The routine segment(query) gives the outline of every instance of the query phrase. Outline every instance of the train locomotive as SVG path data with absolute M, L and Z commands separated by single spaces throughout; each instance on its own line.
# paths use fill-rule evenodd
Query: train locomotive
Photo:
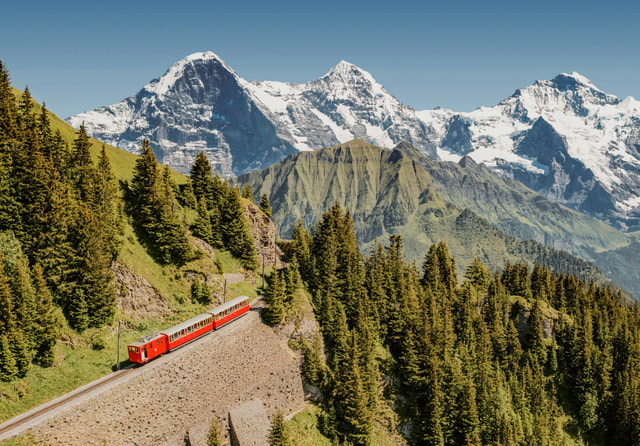
M 128 354 L 130 363 L 143 364 L 209 332 L 215 330 L 247 313 L 250 309 L 249 298 L 245 296 L 240 296 L 213 309 L 163 331 L 140 338 L 137 342 L 128 345 Z

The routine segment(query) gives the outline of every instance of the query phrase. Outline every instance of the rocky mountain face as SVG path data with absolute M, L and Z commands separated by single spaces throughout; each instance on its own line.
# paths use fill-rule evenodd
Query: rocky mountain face
M 458 161 L 467 156 L 505 177 L 516 179 L 551 200 L 596 217 L 625 231 L 640 231 L 640 103 L 632 98 L 623 100 L 603 92 L 578 73 L 562 74 L 550 81 L 539 81 L 516 92 L 493 107 L 482 107 L 468 114 L 439 109 L 416 112 L 392 96 L 367 72 L 343 60 L 320 78 L 303 84 L 263 81 L 246 82 L 212 52 L 194 54 L 175 64 L 161 77 L 152 81 L 134 96 L 114 105 L 83 113 L 67 120 L 77 128 L 83 123 L 92 136 L 124 149 L 137 152 L 143 138 L 149 138 L 160 161 L 184 173 L 188 171 L 198 150 L 205 151 L 215 170 L 227 177 L 264 168 L 298 151 L 315 150 L 360 138 L 369 143 L 389 148 L 404 140 L 432 160 Z
M 145 138 L 149 139 L 159 160 L 184 173 L 188 173 L 197 152 L 204 151 L 215 170 L 225 176 L 233 176 L 249 171 L 262 169 L 297 151 L 313 150 L 361 137 L 371 142 L 390 147 L 400 140 L 406 140 L 431 157 L 436 157 L 436 147 L 430 143 L 432 130 L 418 119 L 414 110 L 403 105 L 391 95 L 364 70 L 343 61 L 322 77 L 305 84 L 273 82 L 248 82 L 240 77 L 214 53 L 206 52 L 191 55 L 175 64 L 161 77 L 152 81 L 135 95 L 111 106 L 103 107 L 68 118 L 68 122 L 76 128 L 83 123 L 90 135 L 120 148 L 136 152 Z
M 68 119 L 71 126 L 78 127 L 84 123 L 88 132 L 95 137 L 117 147 L 134 152 L 138 151 L 144 138 L 149 139 L 159 160 L 184 173 L 188 172 L 198 151 L 204 151 L 215 169 L 224 175 L 259 169 L 297 151 L 280 133 L 273 120 L 257 107 L 245 88 L 246 82 L 212 52 L 194 54 L 175 64 L 160 78 L 153 80 L 134 96 L 126 99 L 117 104 L 87 112 Z
M 468 156 L 462 157 L 458 163 L 443 161 L 438 162 L 428 159 L 407 143 L 400 143 L 395 147 L 423 167 L 431 177 L 435 191 L 442 199 L 462 209 L 469 209 L 505 233 L 520 239 L 532 239 L 556 249 L 563 250 L 595 263 L 605 275 L 635 295 L 640 297 L 640 272 L 637 267 L 637 260 L 640 255 L 640 244 L 635 238 L 616 229 L 595 218 L 568 208 L 548 199 L 526 187 L 519 181 L 498 176 L 483 165 L 479 165 Z
M 560 244 L 574 242 L 584 252 L 599 250 L 613 254 L 599 266 L 611 271 L 614 264 L 620 273 L 628 262 L 610 251 L 633 243 L 629 237 L 595 219 L 560 206 L 531 191 L 515 181 L 501 179 L 469 160 L 460 164 L 430 162 L 414 148 L 403 144 L 392 150 L 379 148 L 358 139 L 333 147 L 294 155 L 261 171 L 244 174 L 235 180 L 240 184 L 249 184 L 256 198 L 265 193 L 269 196 L 274 220 L 281 237 L 289 237 L 298 218 L 308 227 L 315 225 L 323 213 L 336 202 L 350 209 L 359 243 L 365 252 L 378 240 L 385 242 L 390 234 L 399 234 L 403 236 L 405 256 L 420 263 L 431 244 L 444 239 L 458 260 L 462 271 L 476 256 L 493 268 L 503 267 L 506 262 L 524 261 L 566 267 L 578 274 L 588 270 L 596 276 L 600 275 L 585 262 L 565 253 L 560 253 L 533 240 L 522 241 L 497 227 L 481 213 L 452 204 L 440 190 L 449 188 L 452 181 L 458 184 L 457 188 L 478 190 L 472 199 L 482 202 L 494 196 L 512 196 L 490 211 L 483 205 L 476 209 L 496 221 L 507 214 L 511 224 L 506 227 L 544 239 L 546 230 L 555 236 Z M 640 295 L 639 281 L 628 281 L 621 285 Z M 624 274 L 611 274 L 609 278 L 619 282 L 624 279 Z M 429 170 L 423 167 L 419 157 L 432 165 Z M 561 223 L 550 223 L 559 215 L 565 220 Z M 518 187 L 504 186 L 510 181 Z
M 457 161 L 466 155 L 505 177 L 516 179 L 549 199 L 593 216 L 626 231 L 636 231 L 640 226 L 640 103 L 630 97 L 624 100 L 602 92 L 583 76 L 575 73 L 559 75 L 550 81 L 537 81 L 531 86 L 517 90 L 514 94 L 493 107 L 482 107 L 470 113 L 456 113 L 446 110 L 423 111 L 418 114 L 437 134 L 436 144 L 439 159 Z

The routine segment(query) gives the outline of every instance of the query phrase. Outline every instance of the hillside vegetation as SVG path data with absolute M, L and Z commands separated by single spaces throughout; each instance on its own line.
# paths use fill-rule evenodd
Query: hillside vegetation
M 251 281 L 257 258 L 245 211 L 258 208 L 218 178 L 216 197 L 210 203 L 212 215 L 224 210 L 225 219 L 199 218 L 198 199 L 188 178 L 156 163 L 151 148 L 143 144 L 141 157 L 91 140 L 83 129 L 74 130 L 34 101 L 27 90 L 23 93 L 10 87 L 8 72 L 0 62 L 0 267 L 0 417 L 2 421 L 114 370 L 116 366 L 118 319 L 122 333 L 120 360 L 127 364 L 126 344 L 142 335 L 179 323 L 225 300 L 241 295 L 257 296 L 253 281 L 224 286 L 223 272 L 245 274 Z M 221 242 L 213 247 L 192 236 L 207 224 L 216 226 Z M 251 243 L 242 259 L 229 252 L 229 246 L 245 246 L 240 243 Z
M 508 262 L 501 272 L 492 272 L 477 258 L 465 269 L 462 281 L 457 277 L 456 259 L 443 241 L 430 247 L 420 268 L 403 260 L 403 237 L 391 235 L 388 246 L 377 244 L 366 258 L 358 250 L 351 215 L 337 204 L 330 208 L 310 231 L 298 224 L 288 251 L 295 260 L 283 275 L 285 284 L 298 275 L 312 293 L 313 308 L 321 329 L 324 351 L 317 340 L 307 344 L 303 369 L 307 380 L 322 389 L 324 397 L 320 415 L 305 424 L 310 436 L 360 446 L 376 444 L 376 429 L 386 407 L 393 407 L 399 418 L 398 429 L 411 445 L 520 445 L 613 444 L 640 445 L 640 307 L 629 303 L 620 292 L 536 265 Z M 268 310 L 286 315 L 290 309 L 280 293 L 267 293 Z M 302 420 L 297 420 L 293 426 L 298 433 Z M 271 286 L 278 289 L 278 279 L 274 278 Z

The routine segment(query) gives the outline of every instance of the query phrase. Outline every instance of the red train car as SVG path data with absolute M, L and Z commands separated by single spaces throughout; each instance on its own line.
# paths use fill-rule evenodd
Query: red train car
M 248 312 L 250 309 L 249 297 L 245 296 L 240 296 L 213 309 L 208 311 L 207 313 L 212 315 L 213 319 L 213 325 L 216 329 L 230 322 Z
M 144 363 L 168 351 L 168 343 L 165 335 L 160 333 L 161 334 L 154 334 L 141 338 L 136 342 L 128 346 L 129 360 L 133 363 Z
M 250 310 L 249 298 L 245 296 L 240 296 L 209 311 L 165 330 L 158 334 L 154 334 L 141 338 L 136 342 L 128 345 L 129 361 L 133 363 L 143 364 L 157 357 L 232 321 L 246 313 Z
M 175 326 L 161 332 L 168 338 L 169 350 L 171 350 L 192 340 L 208 332 L 213 330 L 213 317 L 208 313 L 204 313 Z

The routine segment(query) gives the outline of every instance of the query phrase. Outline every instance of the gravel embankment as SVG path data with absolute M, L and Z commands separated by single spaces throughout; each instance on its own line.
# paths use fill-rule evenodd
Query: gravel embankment
M 182 440 L 188 430 L 192 446 L 202 444 L 213 415 L 217 416 L 226 429 L 228 412 L 243 402 L 258 398 L 262 400 L 270 417 L 278 408 L 289 414 L 304 405 L 304 395 L 299 370 L 299 360 L 273 330 L 261 323 L 258 311 L 254 310 L 244 317 L 197 342 L 164 356 L 140 368 L 97 396 L 90 397 L 32 431 L 35 438 L 47 444 L 59 445 L 143 445 L 184 444 Z

